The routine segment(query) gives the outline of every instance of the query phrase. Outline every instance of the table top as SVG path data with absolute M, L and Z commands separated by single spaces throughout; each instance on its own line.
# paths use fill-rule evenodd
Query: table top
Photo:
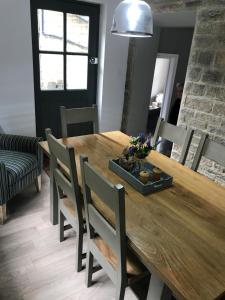
M 225 291 L 225 188 L 217 184 L 206 177 L 195 172 L 173 160 L 154 151 L 148 156 L 147 160 L 175 178 L 173 187 L 147 196 L 142 195 L 133 188 L 128 183 L 108 169 L 108 161 L 119 156 L 124 148 L 129 142 L 129 137 L 118 131 L 100 134 L 68 138 L 61 140 L 64 144 L 73 146 L 75 150 L 79 183 L 81 183 L 80 173 L 79 154 L 88 155 L 90 163 L 114 184 L 120 183 L 126 188 L 126 230 L 129 244 L 139 258 L 151 272 L 155 272 L 173 292 L 178 299 L 193 300 L 202 300 L 221 299 Z M 113 222 L 113 216 L 108 208 L 101 206 L 101 210 L 107 218 Z M 47 154 L 48 148 L 47 142 L 41 142 L 41 146 Z

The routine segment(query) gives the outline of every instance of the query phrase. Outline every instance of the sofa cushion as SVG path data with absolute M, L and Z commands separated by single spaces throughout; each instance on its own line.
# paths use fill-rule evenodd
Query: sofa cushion
M 13 151 L 4 150 L 0 150 L 0 162 L 4 163 L 8 172 L 9 184 L 11 185 L 18 181 L 18 180 L 23 178 L 23 177 L 37 168 L 38 163 L 35 155 L 28 153 Z

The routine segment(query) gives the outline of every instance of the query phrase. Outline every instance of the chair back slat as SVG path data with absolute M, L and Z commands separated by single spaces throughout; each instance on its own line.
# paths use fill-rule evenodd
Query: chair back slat
M 203 156 L 208 159 L 212 160 L 217 163 L 224 167 L 225 167 L 225 146 L 210 140 L 207 134 L 202 134 L 202 136 L 193 161 L 192 168 L 195 172 L 198 169 L 201 159 Z
M 99 176 L 98 174 L 90 165 L 84 164 L 85 177 L 86 183 L 93 192 L 97 194 L 100 199 L 109 207 L 114 211 L 115 211 L 115 204 L 118 196 L 115 190 L 113 185 L 104 178 Z
M 68 151 L 65 145 L 62 144 L 58 142 L 58 140 L 51 134 L 46 130 L 47 134 L 46 134 L 49 147 L 50 153 L 54 153 L 54 155 L 59 161 L 63 162 L 63 163 L 66 167 L 70 168 L 70 156 Z
M 205 145 L 205 146 L 203 150 L 203 156 L 205 156 L 207 158 L 212 160 L 225 167 L 225 147 L 222 145 L 218 143 L 211 141 L 208 138 Z
M 163 138 L 169 141 L 182 147 L 181 153 L 179 161 L 181 164 L 185 164 L 186 159 L 187 157 L 191 142 L 193 136 L 194 130 L 190 129 L 187 129 L 170 124 L 166 122 L 161 118 L 159 118 L 156 127 L 155 133 L 153 138 L 153 142 L 154 144 L 158 142 L 159 137 Z
M 115 230 L 105 219 L 92 204 L 88 204 L 89 221 L 92 226 L 101 237 L 105 240 L 112 250 L 116 253 L 118 252 L 118 246 L 116 232 Z
M 163 121 L 162 120 L 159 132 L 159 136 L 168 140 L 178 145 L 183 145 L 186 137 L 186 131 L 184 128 L 175 126 L 175 125 L 170 124 Z
M 60 107 L 61 123 L 62 137 L 67 137 L 68 135 L 68 125 L 75 124 L 90 122 L 94 123 L 93 124 L 93 127 L 94 133 L 98 133 L 99 129 L 98 128 L 98 109 L 96 105 L 91 106 L 93 107 L 75 108 L 67 109 L 63 106 Z

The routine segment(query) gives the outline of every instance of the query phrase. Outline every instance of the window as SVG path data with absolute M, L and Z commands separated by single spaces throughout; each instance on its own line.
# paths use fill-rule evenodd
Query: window
M 42 91 L 51 90 L 87 90 L 88 70 L 89 28 L 89 17 L 80 15 L 55 11 L 40 9 L 38 9 L 38 29 L 39 51 L 40 81 L 40 88 Z

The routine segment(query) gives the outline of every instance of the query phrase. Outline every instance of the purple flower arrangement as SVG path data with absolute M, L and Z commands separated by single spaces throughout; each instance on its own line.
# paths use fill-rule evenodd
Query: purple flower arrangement
M 151 150 L 155 149 L 157 145 L 152 146 L 151 141 L 151 136 L 146 136 L 142 133 L 136 137 L 131 137 L 130 140 L 130 145 L 128 149 L 129 151 L 130 156 L 133 156 L 140 159 L 144 159 L 149 154 Z
M 144 133 L 140 134 L 136 137 L 131 137 L 130 140 L 130 146 L 126 147 L 123 152 L 121 157 L 119 159 L 119 164 L 127 170 L 132 170 L 135 166 L 137 164 L 137 160 L 139 160 L 143 159 L 148 156 L 151 150 L 155 150 L 158 144 L 154 145 L 152 145 L 151 138 L 151 136 L 146 136 Z

